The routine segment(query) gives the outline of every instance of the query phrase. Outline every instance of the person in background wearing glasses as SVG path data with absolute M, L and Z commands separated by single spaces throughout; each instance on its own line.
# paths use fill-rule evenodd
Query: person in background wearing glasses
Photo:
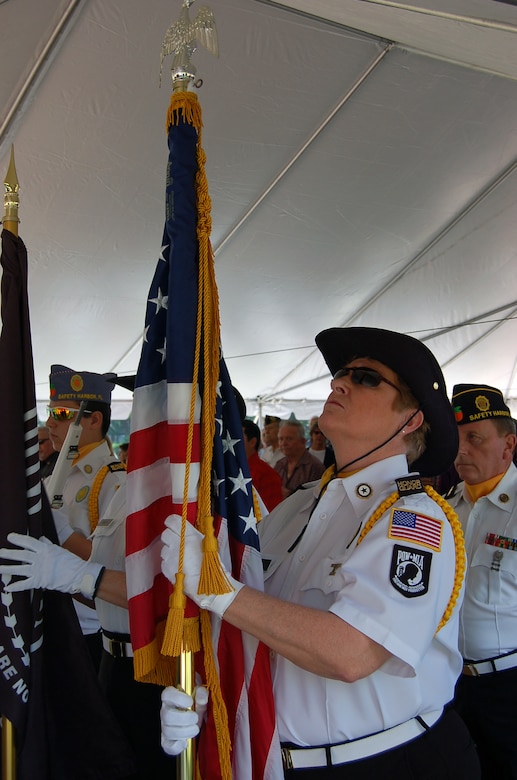
M 319 426 L 334 447 L 336 462 L 320 480 L 286 499 L 258 525 L 264 567 L 265 593 L 245 586 L 228 576 L 235 590 L 225 595 L 197 594 L 203 544 L 195 527 L 188 525 L 183 565 L 185 591 L 197 604 L 264 642 L 270 649 L 276 715 L 286 779 L 321 780 L 325 778 L 403 780 L 476 780 L 481 774 L 473 741 L 458 714 L 449 706 L 463 661 L 458 649 L 458 628 L 465 560 L 463 539 L 457 517 L 443 499 L 422 485 L 419 474 L 439 474 L 454 460 L 458 444 L 458 433 L 439 364 L 425 345 L 410 336 L 373 328 L 334 328 L 321 333 L 315 338 L 333 377 L 330 394 L 319 419 Z M 162 694 L 162 743 L 167 751 L 179 753 L 199 730 L 197 713 L 188 709 L 196 699 L 172 687 Z M 180 525 L 176 517 L 169 517 L 163 535 L 162 570 L 171 581 L 177 571 Z
M 61 365 L 52 365 L 50 375 L 50 398 L 47 425 L 53 446 L 58 453 L 62 448 L 69 428 L 76 416 L 82 401 L 87 400 L 87 405 L 80 423 L 82 430 L 78 445 L 78 453 L 72 464 L 63 492 L 63 506 L 61 512 L 54 514 L 59 541 L 62 546 L 85 560 L 90 557 L 92 546 L 90 537 L 118 489 L 125 484 L 126 476 L 125 466 L 115 457 L 107 435 L 111 419 L 111 393 L 113 388 L 112 375 L 104 375 L 83 371 L 77 371 Z M 100 663 L 102 644 L 99 621 L 95 609 L 83 603 L 74 601 L 81 627 L 97 669 Z
M 49 431 L 47 427 L 41 426 L 38 429 L 38 449 L 40 464 L 40 477 L 42 481 L 52 473 L 53 469 L 59 453 L 54 448 L 49 435 Z
M 278 438 L 279 446 L 284 456 L 274 466 L 275 471 L 279 474 L 282 481 L 282 495 L 284 499 L 292 494 L 305 483 L 319 478 L 323 473 L 325 469 L 322 462 L 307 450 L 304 426 L 299 420 L 281 421 Z
M 500 389 L 480 384 L 460 384 L 453 388 L 452 403 L 458 426 L 460 444 L 454 466 L 462 481 L 445 495 L 457 512 L 465 534 L 468 563 L 465 588 L 465 597 L 460 617 L 460 647 L 464 660 L 463 672 L 457 683 L 455 707 L 464 719 L 477 745 L 484 778 L 517 778 L 517 748 L 516 744 L 517 716 L 517 473 L 513 460 L 517 440 L 515 423 Z

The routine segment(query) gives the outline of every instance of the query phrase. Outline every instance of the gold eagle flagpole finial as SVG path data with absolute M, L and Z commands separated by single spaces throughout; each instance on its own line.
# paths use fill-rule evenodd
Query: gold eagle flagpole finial
M 179 19 L 169 27 L 162 43 L 160 61 L 160 84 L 164 57 L 173 54 L 171 69 L 173 92 L 187 91 L 190 83 L 195 81 L 197 71 L 191 60 L 199 42 L 213 55 L 218 57 L 218 44 L 214 13 L 206 6 L 200 7 L 194 19 L 190 20 L 189 9 L 195 0 L 183 0 Z
M 9 165 L 4 182 L 5 193 L 4 194 L 4 214 L 2 222 L 3 228 L 8 230 L 18 237 L 18 226 L 19 220 L 18 216 L 19 202 L 19 184 L 16 171 L 14 159 L 14 146 L 11 146 L 11 152 Z

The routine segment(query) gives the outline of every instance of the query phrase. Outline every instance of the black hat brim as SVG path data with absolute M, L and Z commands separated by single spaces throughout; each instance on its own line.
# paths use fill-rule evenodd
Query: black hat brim
M 420 341 L 405 334 L 374 328 L 353 327 L 349 328 L 330 328 L 316 335 L 316 342 L 332 375 L 354 358 L 367 357 L 379 361 L 394 371 L 408 386 L 419 403 L 430 428 L 426 450 L 410 467 L 425 476 L 436 476 L 446 471 L 455 459 L 458 449 L 458 431 L 451 404 L 449 400 L 442 371 L 432 352 Z

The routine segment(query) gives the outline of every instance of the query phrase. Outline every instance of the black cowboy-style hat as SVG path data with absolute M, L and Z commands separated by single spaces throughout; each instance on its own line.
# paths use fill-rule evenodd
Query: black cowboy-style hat
M 316 343 L 322 354 L 332 375 L 355 358 L 367 357 L 377 360 L 390 368 L 406 383 L 417 400 L 430 427 L 426 443 L 426 450 L 410 467 L 425 476 L 436 476 L 447 470 L 457 455 L 458 447 L 458 431 L 452 407 L 448 398 L 444 378 L 440 367 L 432 352 L 420 341 L 408 335 L 382 329 L 362 327 L 332 328 L 323 331 L 316 336 Z

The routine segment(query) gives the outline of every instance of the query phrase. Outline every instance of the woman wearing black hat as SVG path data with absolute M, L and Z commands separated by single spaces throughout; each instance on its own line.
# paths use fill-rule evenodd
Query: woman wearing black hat
M 234 582 L 235 591 L 223 596 L 197 595 L 201 540 L 189 527 L 184 563 L 186 591 L 204 607 L 270 646 L 276 713 L 286 777 L 367 779 L 479 778 L 479 765 L 472 740 L 458 715 L 447 707 L 463 662 L 458 650 L 458 615 L 465 562 L 463 539 L 457 519 L 443 499 L 421 483 L 418 472 L 431 476 L 446 469 L 457 453 L 457 432 L 442 373 L 432 353 L 421 342 L 402 334 L 367 328 L 325 330 L 315 339 L 333 375 L 331 390 L 318 424 L 334 446 L 336 461 L 319 482 L 309 484 L 275 509 L 259 526 L 264 563 L 266 594 Z M 192 713 L 183 716 L 180 711 L 193 700 L 167 688 L 162 722 L 187 721 L 192 735 Z M 167 577 L 177 570 L 178 524 L 168 519 L 162 568 Z M 173 754 L 184 747 L 177 726 L 162 726 L 166 748 Z

